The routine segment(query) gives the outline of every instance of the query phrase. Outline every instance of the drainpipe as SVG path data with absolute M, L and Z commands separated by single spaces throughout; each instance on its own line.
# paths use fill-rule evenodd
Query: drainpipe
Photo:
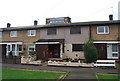
M 91 35 L 91 24 L 89 24 L 89 40 L 92 40 Z

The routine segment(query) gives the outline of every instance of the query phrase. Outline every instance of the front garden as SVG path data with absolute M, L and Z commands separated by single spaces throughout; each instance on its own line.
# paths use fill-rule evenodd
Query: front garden
M 99 81 L 120 81 L 120 74 L 106 74 L 98 73 L 96 76 L 96 77 L 98 80 Z
M 14 81 L 21 80 L 22 78 L 22 81 L 25 80 L 25 81 L 28 80 L 38 80 L 42 81 L 40 80 L 44 81 L 50 79 L 48 80 L 56 81 L 57 79 L 61 79 L 67 75 L 67 72 L 54 72 L 50 71 L 52 72 L 48 71 L 42 71 L 38 70 L 38 71 L 33 70 L 35 71 L 31 70 L 22 70 L 18 69 L 20 70 L 16 69 L 9 69 L 5 68 L 3 69 L 2 70 L 2 77 L 3 81 L 12 80 L 14 79 Z

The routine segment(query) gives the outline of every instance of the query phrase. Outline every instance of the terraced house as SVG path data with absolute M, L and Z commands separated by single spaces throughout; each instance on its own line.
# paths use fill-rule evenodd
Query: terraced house
M 70 18 L 68 17 L 60 17 L 58 18 L 47 18 L 46 21 L 46 25 L 37 25 L 37 21 L 35 21 L 33 26 L 15 27 L 10 27 L 10 24 L 8 24 L 7 28 L 3 28 L 0 30 L 0 34 L 2 39 L 0 45 L 1 47 L 2 45 L 2 52 L 3 56 L 9 56 L 9 52 L 11 51 L 13 52 L 13 56 L 19 56 L 19 53 L 23 51 L 24 51 L 29 54 L 29 51 L 34 50 L 36 50 L 37 59 L 40 60 L 58 59 L 65 58 L 80 59 L 84 59 L 84 54 L 83 47 L 86 42 L 90 40 L 93 40 L 98 50 L 99 58 L 97 59 L 119 59 L 120 55 L 119 56 L 120 44 L 120 22 L 119 20 L 101 21 L 85 22 L 81 22 L 71 23 Z
M 91 24 L 91 40 L 93 40 L 95 44 L 96 48 L 97 46 L 99 57 L 99 59 L 119 59 L 120 55 L 120 21 L 116 21 L 110 20 L 112 21 L 105 21 L 95 22 L 93 26 L 93 24 Z
M 9 56 L 11 50 L 12 52 L 14 57 L 15 56 L 19 56 L 19 52 L 20 53 L 23 51 L 29 54 L 29 51 L 35 50 L 35 44 L 32 43 L 34 42 L 39 39 L 40 39 L 40 30 L 41 29 L 37 28 L 37 21 L 34 21 L 34 26 L 15 27 L 11 27 L 9 23 L 7 24 L 7 28 L 2 28 L 1 36 L 2 38 L 0 45 L 2 46 L 2 54 L 3 58 L 7 58 L 5 57 Z
M 60 23 L 61 17 L 59 21 L 59 18 L 55 18 L 53 19 L 52 17 L 52 21 L 49 21 L 53 23 L 48 23 L 46 26 L 41 28 L 40 33 L 40 40 L 36 41 L 36 47 L 37 55 L 38 59 L 44 59 L 49 60 L 47 59 L 62 58 L 69 58 L 76 59 L 74 58 L 84 59 L 83 45 L 88 41 L 90 37 L 89 36 L 90 31 L 89 30 L 89 24 L 81 23 L 69 23 L 71 22 L 65 23 L 61 21 Z M 68 21 L 70 21 L 69 19 L 71 18 L 69 18 L 68 17 Z M 63 19 L 63 20 L 67 20 L 67 19 Z M 57 20 L 57 24 L 56 22 Z

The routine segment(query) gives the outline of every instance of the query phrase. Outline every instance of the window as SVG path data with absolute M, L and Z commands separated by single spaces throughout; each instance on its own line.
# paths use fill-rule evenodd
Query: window
M 0 32 L 0 38 L 2 38 L 2 32 Z
M 30 52 L 31 51 L 35 51 L 35 45 L 34 44 L 30 44 L 29 46 L 28 44 L 28 51 Z
M 22 45 L 17 45 L 17 50 L 19 55 L 22 51 Z
M 83 51 L 83 44 L 72 44 L 72 51 Z
M 48 28 L 47 31 L 47 35 L 56 35 L 56 28 Z
M 70 34 L 80 34 L 81 32 L 81 28 L 79 27 L 71 27 L 70 30 Z
M 112 57 L 118 57 L 118 45 L 116 44 L 112 44 Z
M 97 34 L 109 34 L 109 27 L 107 26 L 101 26 L 97 27 Z
M 11 31 L 10 33 L 10 37 L 17 37 L 17 31 Z
M 28 30 L 28 34 L 27 32 L 28 36 L 36 36 L 36 30 Z
M 22 45 L 18 45 L 17 48 L 18 51 L 22 51 Z

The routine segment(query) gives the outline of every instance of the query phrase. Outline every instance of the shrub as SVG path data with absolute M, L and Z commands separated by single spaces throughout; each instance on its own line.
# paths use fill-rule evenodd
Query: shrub
M 35 55 L 36 53 L 36 51 L 29 51 L 30 56 L 31 55 Z
M 19 55 L 21 56 L 26 55 L 26 52 L 20 52 Z
M 85 62 L 87 63 L 91 63 L 96 61 L 98 57 L 98 55 L 97 50 L 93 43 L 93 41 L 88 41 L 84 46 L 83 48 L 84 52 Z

